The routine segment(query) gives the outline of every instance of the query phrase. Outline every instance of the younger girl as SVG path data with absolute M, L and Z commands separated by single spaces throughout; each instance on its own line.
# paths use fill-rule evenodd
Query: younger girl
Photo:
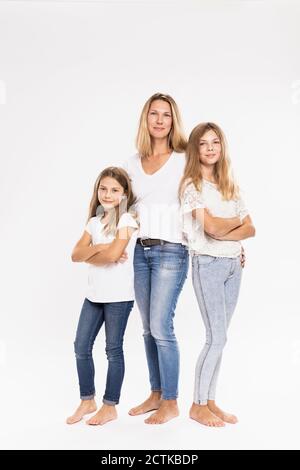
M 250 217 L 230 172 L 230 163 L 224 133 L 215 123 L 201 123 L 193 130 L 190 136 L 187 149 L 187 162 L 180 190 L 183 206 L 184 226 L 192 256 L 192 270 L 193 284 L 206 331 L 206 342 L 198 359 L 195 376 L 194 398 L 190 413 L 191 418 L 207 426 L 224 426 L 225 422 L 237 423 L 236 417 L 222 411 L 215 403 L 216 386 L 220 368 L 222 353 L 227 337 L 227 330 L 238 299 L 242 270 L 240 259 L 241 249 L 241 240 L 254 236 L 255 230 Z
M 133 306 L 134 288 L 133 257 L 138 225 L 130 211 L 135 201 L 128 175 L 122 168 L 110 167 L 101 172 L 95 183 L 93 196 L 90 204 L 89 219 L 84 232 L 74 249 L 72 255 L 72 260 L 76 262 L 86 262 L 92 264 L 89 268 L 88 290 L 81 311 L 74 345 L 79 381 L 81 403 L 73 415 L 66 420 L 69 425 L 81 420 L 84 415 L 96 411 L 94 376 L 94 364 L 92 354 L 93 344 L 100 329 L 105 323 L 106 347 L 108 366 L 106 385 L 102 408 L 86 423 L 92 425 L 101 425 L 118 417 L 115 406 L 119 403 L 120 393 L 124 375 L 123 338 L 128 318 Z

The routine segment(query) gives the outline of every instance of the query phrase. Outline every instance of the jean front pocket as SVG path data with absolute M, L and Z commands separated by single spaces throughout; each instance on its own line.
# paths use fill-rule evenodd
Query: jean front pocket
M 197 255 L 198 261 L 198 265 L 201 266 L 208 266 L 212 264 L 217 261 L 218 258 L 213 256 L 207 255 L 199 255 L 198 257 Z
M 160 268 L 164 269 L 176 271 L 180 271 L 184 265 L 188 258 L 188 253 L 185 247 L 180 246 L 176 249 L 172 246 L 164 245 L 160 252 Z

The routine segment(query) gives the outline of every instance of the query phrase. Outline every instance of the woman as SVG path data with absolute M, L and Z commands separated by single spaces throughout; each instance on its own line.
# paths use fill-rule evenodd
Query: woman
M 201 123 L 191 133 L 187 148 L 187 162 L 180 190 L 188 242 L 192 255 L 192 268 L 193 284 L 206 331 L 206 342 L 197 362 L 195 376 L 194 400 L 190 412 L 190 417 L 204 425 L 217 427 L 224 426 L 225 422 L 237 423 L 236 417 L 221 410 L 215 403 L 216 386 L 224 347 L 227 339 L 227 330 L 238 299 L 242 270 L 240 259 L 241 253 L 241 240 L 254 236 L 255 230 L 247 210 L 239 193 L 239 189 L 231 175 L 230 164 L 225 137 L 220 127 L 213 123 Z
M 125 167 L 132 181 L 133 190 L 137 197 L 137 209 L 140 226 L 139 237 L 136 244 L 134 260 L 135 282 L 135 295 L 142 319 L 144 334 L 143 332 L 151 389 L 150 396 L 140 405 L 130 410 L 129 414 L 133 416 L 156 410 L 145 422 L 149 424 L 163 424 L 179 414 L 177 403 L 179 368 L 179 352 L 173 326 L 173 320 L 177 301 L 188 273 L 188 253 L 183 237 L 180 216 L 180 206 L 178 198 L 178 187 L 184 171 L 186 140 L 183 131 L 178 107 L 172 97 L 157 92 L 147 100 L 142 111 L 136 143 L 138 153 L 127 161 Z

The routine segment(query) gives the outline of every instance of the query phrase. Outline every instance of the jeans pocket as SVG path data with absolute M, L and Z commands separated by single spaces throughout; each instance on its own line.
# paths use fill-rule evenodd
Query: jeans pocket
M 160 268 L 175 271 L 180 271 L 184 265 L 185 262 L 188 256 L 187 250 L 183 249 L 177 250 L 178 251 L 173 250 L 163 249 L 160 253 Z
M 215 262 L 217 261 L 218 257 L 216 257 L 208 255 L 199 255 L 198 258 L 198 265 L 201 266 L 206 266 L 210 265 Z

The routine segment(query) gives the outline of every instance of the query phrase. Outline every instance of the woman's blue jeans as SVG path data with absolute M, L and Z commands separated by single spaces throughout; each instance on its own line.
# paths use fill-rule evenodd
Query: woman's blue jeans
M 106 348 L 105 348 L 108 361 L 108 367 L 105 393 L 102 402 L 111 405 L 118 404 L 125 371 L 123 349 L 123 340 L 128 318 L 133 306 L 133 301 L 116 302 L 108 303 L 99 303 L 91 302 L 86 298 L 83 304 L 77 329 L 76 338 L 74 344 L 80 391 L 80 396 L 82 400 L 92 399 L 95 395 L 95 389 L 94 380 L 95 372 L 92 351 L 95 339 L 103 323 L 105 324 Z
M 168 243 L 145 248 L 137 243 L 135 250 L 134 262 L 135 280 L 135 294 L 143 325 L 143 333 L 151 387 L 151 391 L 161 391 L 163 399 L 167 400 L 176 399 L 178 395 L 179 363 L 179 350 L 174 332 L 173 321 L 177 301 L 188 273 L 188 251 L 185 246 L 175 243 Z

